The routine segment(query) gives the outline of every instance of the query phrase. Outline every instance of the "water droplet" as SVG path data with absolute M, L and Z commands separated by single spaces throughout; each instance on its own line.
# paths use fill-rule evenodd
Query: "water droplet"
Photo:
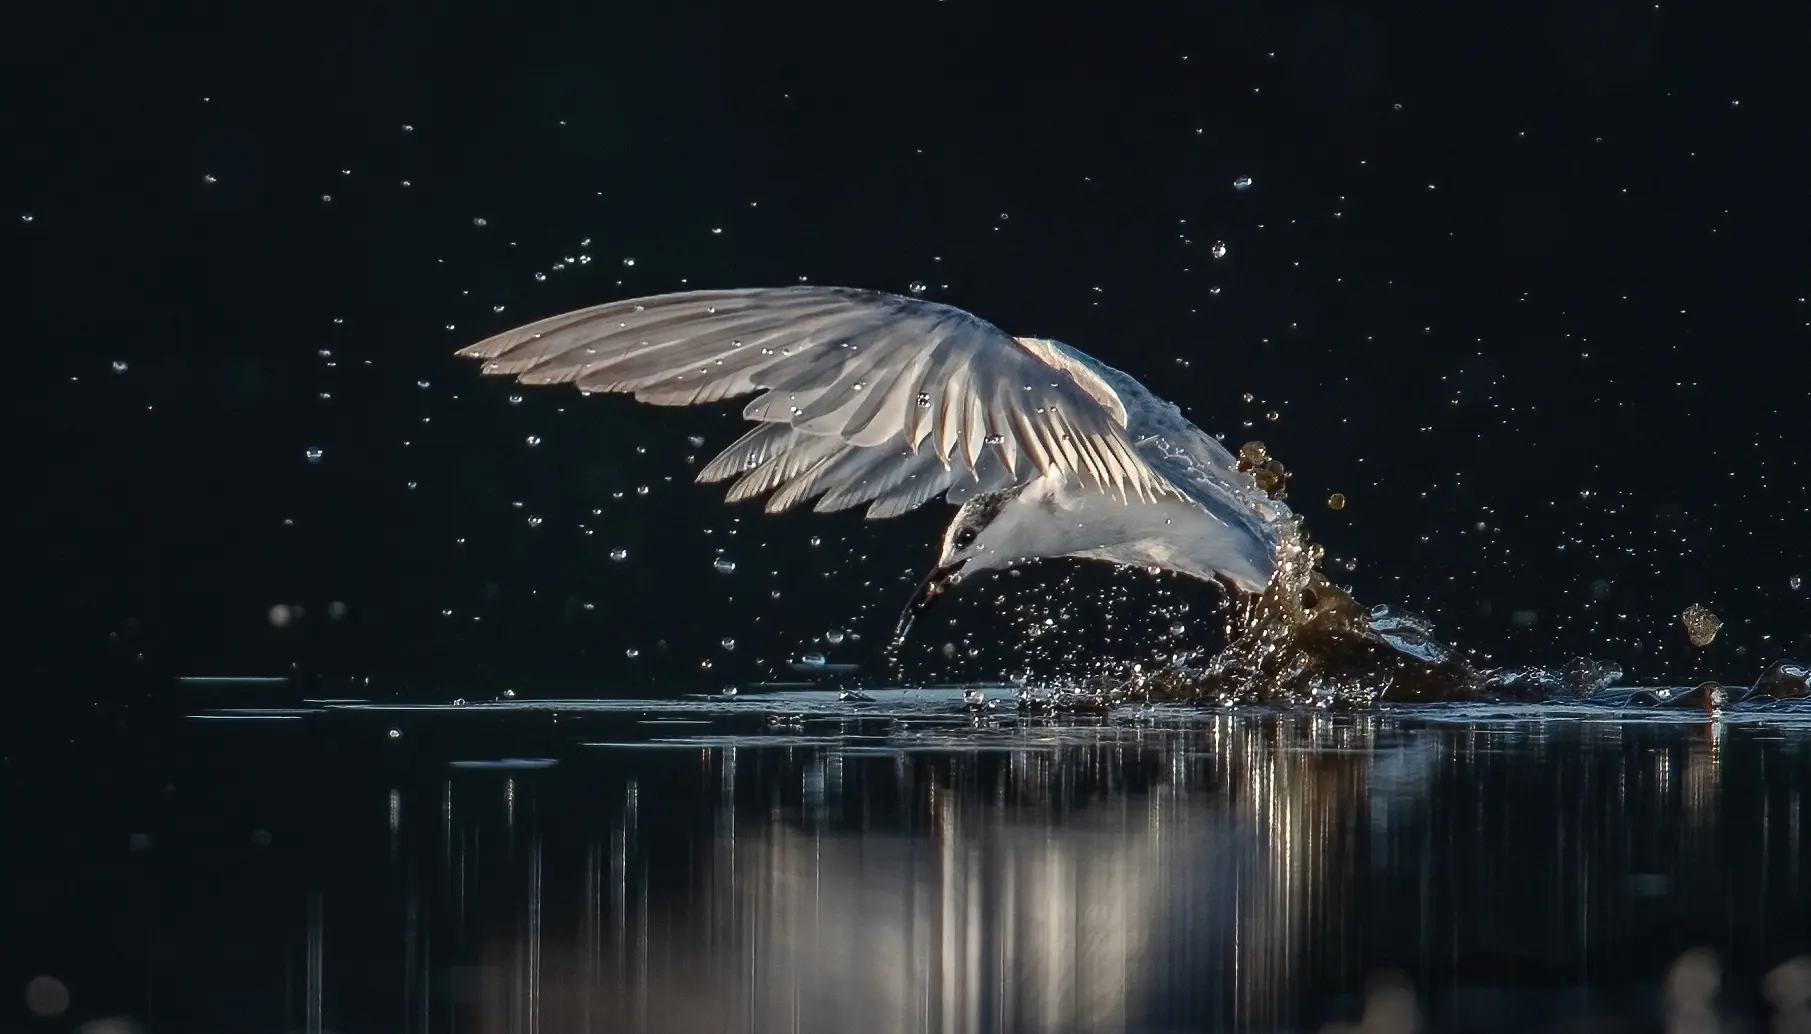
M 539 436 L 533 435 L 526 436 L 526 444 L 532 447 L 538 446 L 542 440 Z
M 1788 587 L 1795 591 L 1800 589 L 1803 583 L 1801 576 L 1795 574 L 1789 577 L 1788 582 Z
M 532 528 L 537 528 L 542 525 L 544 519 L 539 516 L 530 516 L 527 520 L 528 525 Z
M 1218 285 L 1210 287 L 1209 291 L 1210 295 L 1218 295 L 1222 292 L 1222 288 Z
M 801 654 L 799 665 L 806 667 L 823 667 L 827 662 L 823 654 L 812 652 Z
M 929 393 L 920 392 L 917 397 L 917 406 L 921 408 L 928 408 L 931 404 L 931 397 Z
M 128 362 L 122 360 L 114 360 L 111 364 L 112 371 L 117 374 L 125 374 L 129 368 Z
M 705 439 L 703 436 L 696 435 L 688 437 L 687 441 L 693 448 L 701 448 L 705 443 Z
M 1242 191 L 1250 188 L 1253 183 L 1252 178 L 1248 176 L 1240 176 L 1234 180 L 1233 185 L 1236 190 Z
M 1276 422 L 1280 420 L 1280 413 L 1275 410 L 1266 411 L 1265 419 L 1270 422 Z
M 1716 637 L 1723 622 L 1716 614 L 1700 604 L 1691 604 L 1680 615 L 1680 620 L 1687 633 L 1688 640 L 1694 648 L 1708 646 Z
M 523 396 L 519 395 L 512 395 L 508 397 L 508 403 L 511 405 L 517 405 L 521 404 L 523 400 Z
M 623 266 L 628 267 L 632 267 L 636 264 L 636 260 L 632 257 L 625 257 L 622 261 Z
M 998 433 L 993 433 L 985 436 L 983 440 L 986 445 L 997 445 L 1002 444 L 1005 440 L 1005 435 Z
M 20 217 L 22 223 L 32 223 L 35 219 L 35 215 L 31 213 L 22 213 Z
M 720 640 L 720 646 L 727 651 L 733 651 L 736 646 L 736 640 L 732 637 L 726 637 Z
M 964 691 L 964 704 L 970 708 L 978 708 L 985 705 L 986 700 L 984 691 L 978 688 L 971 687 Z
M 813 535 L 809 540 L 809 545 L 813 547 L 819 547 L 822 543 L 821 537 Z
M 1343 510 L 1347 501 L 1346 497 L 1343 493 L 1335 492 L 1328 496 L 1326 503 L 1329 509 L 1336 511 Z
M 309 463 L 320 463 L 324 456 L 324 450 L 318 447 L 311 447 L 305 450 L 305 457 Z
M 916 295 L 925 293 L 928 289 L 928 285 L 920 281 L 913 281 L 909 286 L 910 292 Z
M 1223 241 L 1218 241 L 1212 247 L 1210 253 L 1215 260 L 1219 260 L 1224 258 L 1228 251 L 1228 245 Z
M 548 278 L 544 272 L 536 272 L 533 278 L 537 281 L 544 281 Z
M 394 740 L 400 739 L 402 735 L 401 729 L 393 727 L 389 729 L 387 735 L 389 739 Z
M 721 691 L 721 695 L 725 697 L 736 697 L 739 691 L 736 686 L 725 686 Z M 703 662 L 708 666 L 709 662 Z
M 1175 622 L 1169 628 L 1169 633 L 1173 636 L 1182 636 L 1186 631 L 1186 627 L 1183 623 Z
M 637 658 L 640 654 L 639 649 L 633 647 L 625 648 L 625 657 L 632 660 Z
M 650 490 L 648 486 L 644 485 L 636 487 L 635 491 L 638 496 L 647 496 Z
M 825 637 L 826 642 L 833 646 L 842 644 L 845 639 L 845 632 L 840 629 L 832 629 L 826 632 Z
M 480 217 L 473 217 L 472 222 L 474 227 L 482 228 L 487 226 L 487 219 Z
M 626 560 L 629 554 L 626 548 L 617 547 L 611 550 L 609 556 L 612 561 L 621 562 Z
M 417 385 L 418 389 L 425 390 L 429 389 L 431 385 L 429 380 L 417 380 Z
M 218 182 L 216 177 L 211 174 L 204 174 L 203 179 L 204 184 L 209 185 L 213 185 Z
M 713 561 L 713 565 L 714 569 L 723 574 L 729 574 L 734 572 L 737 566 L 735 561 L 726 558 L 720 557 Z

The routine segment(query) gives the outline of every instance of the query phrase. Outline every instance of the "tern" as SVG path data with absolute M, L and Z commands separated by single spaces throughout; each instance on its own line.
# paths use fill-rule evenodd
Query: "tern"
M 726 494 L 730 503 L 766 495 L 765 509 L 774 514 L 812 501 L 820 513 L 866 505 L 869 519 L 897 517 L 940 496 L 958 508 L 942 539 L 939 558 L 907 607 L 905 622 L 966 576 L 1039 558 L 1075 557 L 1168 571 L 1216 583 L 1230 593 L 1262 593 L 1277 567 L 1280 548 L 1299 523 L 1284 503 L 1265 492 L 1228 449 L 1132 377 L 1054 339 L 1015 336 L 963 310 L 922 298 L 853 288 L 802 285 L 770 288 L 689 291 L 612 302 L 539 320 L 460 349 L 458 355 L 483 361 L 483 374 L 515 377 L 522 385 L 573 384 L 583 393 L 618 392 L 658 406 L 698 405 L 754 394 L 742 414 L 756 425 L 701 469 L 699 482 L 735 480 Z

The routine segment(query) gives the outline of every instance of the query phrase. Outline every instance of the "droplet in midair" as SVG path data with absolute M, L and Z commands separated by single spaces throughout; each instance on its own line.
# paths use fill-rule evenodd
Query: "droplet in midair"
M 1720 629 L 1722 622 L 1720 618 L 1707 608 L 1699 604 L 1691 604 L 1680 615 L 1680 619 L 1687 633 L 1688 640 L 1694 648 L 1708 646 L 1714 640 Z
M 1327 505 L 1329 509 L 1336 511 L 1343 510 L 1346 504 L 1347 500 L 1346 496 L 1342 493 L 1338 492 L 1333 492 L 1327 499 Z
M 318 447 L 311 447 L 305 450 L 305 457 L 308 462 L 312 464 L 317 464 L 321 462 L 324 456 L 324 450 Z
M 920 281 L 913 281 L 909 286 L 911 293 L 917 295 L 925 293 L 928 289 L 928 285 Z
M 1233 183 L 1234 188 L 1241 191 L 1249 189 L 1253 183 L 1252 177 L 1247 176 L 1240 176 L 1235 179 Z
M 619 547 L 611 549 L 609 556 L 612 561 L 621 562 L 626 560 L 629 554 L 626 548 Z
M 1228 251 L 1228 245 L 1223 241 L 1218 241 L 1212 247 L 1210 252 L 1213 259 L 1218 260 L 1223 259 L 1226 255 Z
M 127 372 L 129 368 L 129 364 L 123 360 L 114 360 L 111 364 L 112 371 L 117 374 L 123 374 Z
M 826 642 L 833 646 L 839 645 L 845 641 L 845 634 L 843 630 L 839 629 L 832 629 L 826 632 L 825 637 Z
M 736 562 L 727 558 L 719 557 L 713 561 L 713 566 L 719 573 L 728 574 L 733 573 L 736 569 Z

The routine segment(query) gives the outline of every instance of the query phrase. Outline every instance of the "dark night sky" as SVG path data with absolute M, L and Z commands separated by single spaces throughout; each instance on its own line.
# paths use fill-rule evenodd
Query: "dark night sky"
M 1020 333 L 1058 337 L 1136 375 L 1232 443 L 1260 437 L 1297 472 L 1291 495 L 1362 600 L 1428 611 L 1446 637 L 1501 662 L 1558 664 L 1576 653 L 1617 660 L 1639 679 L 1749 678 L 1780 655 L 1811 656 L 1811 541 L 1810 363 L 1811 6 L 1751 0 L 1723 6 L 1637 3 L 997 5 L 927 1 L 886 5 L 524 4 L 372 5 L 76 5 L 4 34 L 14 368 L 15 598 L 26 606 L 24 666 L 38 682 L 118 664 L 164 674 L 300 670 L 363 676 L 396 688 L 519 685 L 562 691 L 706 687 L 759 676 L 833 627 L 883 639 L 946 510 L 872 527 L 855 515 L 770 519 L 689 482 L 689 469 L 741 432 L 732 408 L 675 412 L 546 389 L 515 403 L 450 352 L 506 325 L 633 293 L 810 281 L 929 293 Z M 1210 614 L 1213 591 L 1045 564 L 1011 586 L 1015 605 L 1067 584 L 1071 648 L 1140 654 L 1159 643 L 1103 639 L 1098 587 L 1121 586 L 1121 611 Z M 978 652 L 965 670 L 996 675 L 1020 655 L 982 587 L 921 636 L 923 661 L 944 641 Z M 1725 633 L 1701 656 L 1687 647 L 1676 614 L 1696 601 L 1724 616 Z M 288 628 L 270 627 L 274 604 L 306 609 Z

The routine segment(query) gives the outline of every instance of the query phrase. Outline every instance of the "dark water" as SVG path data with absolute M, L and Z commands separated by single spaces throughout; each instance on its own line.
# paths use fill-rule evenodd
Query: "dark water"
M 180 715 L 35 749 L 31 765 L 9 764 L 4 1030 L 209 1031 L 878 1031 L 1313 1030 L 1361 1019 L 1367 988 L 1411 985 L 1414 1015 L 1378 997 L 1363 1029 L 1516 1030 L 1800 1029 L 1768 1018 L 1811 943 L 1805 792 L 1811 785 L 1811 710 L 1795 704 L 1725 717 L 1581 707 L 1426 708 L 1347 716 L 1152 710 L 1103 719 L 1023 720 L 1008 710 L 971 715 L 956 692 L 879 693 L 871 704 L 806 692 L 639 704 L 507 702 L 431 710 L 314 704 L 278 711 L 219 711 L 218 705 L 278 705 L 242 686 Z M 1721 970 L 1721 991 L 1697 1024 L 1661 993 Z

